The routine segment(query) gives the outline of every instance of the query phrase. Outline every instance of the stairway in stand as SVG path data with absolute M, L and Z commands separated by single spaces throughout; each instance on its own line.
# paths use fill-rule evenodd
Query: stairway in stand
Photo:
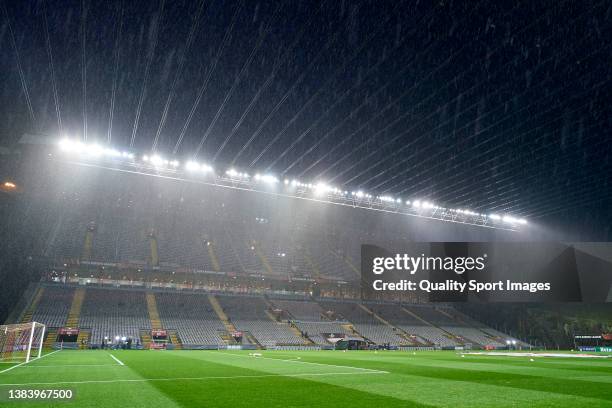
M 149 349 L 152 340 L 150 331 L 146 330 L 140 330 L 139 332 L 141 344 L 142 345 L 144 349 Z
M 264 349 L 264 348 L 261 344 L 251 332 L 243 332 L 244 337 L 250 342 L 248 343 L 255 345 L 257 349 Z
M 328 247 L 330 253 L 340 260 L 345 263 L 348 268 L 354 272 L 357 276 L 361 276 L 361 274 L 360 269 L 356 267 L 351 258 L 347 255 L 346 255 L 339 253 L 334 249 L 330 247 Z
M 146 300 L 148 312 L 152 330 L 161 330 L 163 329 L 160 318 L 154 293 L 150 292 L 146 292 Z
M 208 299 L 216 314 L 219 319 L 223 324 L 226 330 L 219 333 L 220 337 L 228 344 L 237 344 L 232 334 L 237 331 L 236 327 L 230 321 L 219 302 L 213 294 L 208 295 Z
M 362 304 L 359 304 L 360 308 L 371 315 L 380 322 L 393 330 L 397 336 L 404 340 L 404 342 L 400 342 L 400 346 L 411 346 L 420 345 L 415 341 L 413 340 L 409 333 L 407 333 L 399 327 L 396 327 L 369 308 Z
M 222 271 L 221 270 L 220 264 L 218 258 L 216 254 L 215 246 L 214 242 L 208 241 L 207 245 L 207 249 L 209 257 L 213 266 L 213 269 L 218 272 Z
M 83 301 L 85 297 L 86 291 L 84 288 L 77 288 L 75 291 L 72 302 L 65 325 L 67 327 L 73 328 L 77 328 L 79 324 L 80 313 Z
M 179 349 L 179 350 L 183 348 L 182 343 L 182 342 L 179 337 L 177 332 L 173 330 L 171 331 L 169 331 L 170 342 L 173 344 L 175 349 Z
M 316 344 L 310 338 L 302 334 L 302 333 L 293 323 L 289 324 L 289 328 L 296 336 L 301 338 L 304 340 L 305 344 L 310 346 Z
M 91 334 L 89 330 L 80 330 L 77 338 L 77 342 L 79 349 L 87 349 L 89 345 L 90 334 Z
M 36 293 L 27 309 L 25 311 L 21 319 L 21 323 L 27 323 L 32 321 L 32 316 L 44 292 L 44 287 L 40 286 L 39 286 Z
M 55 328 L 49 328 L 44 341 L 43 344 L 43 348 L 48 349 L 52 348 L 53 344 L 56 342 L 57 338 L 57 329 Z
M 404 307 L 401 307 L 401 310 L 405 312 L 415 318 L 416 318 L 428 326 L 436 328 L 440 330 L 444 336 L 454 341 L 458 341 L 457 340 L 456 336 L 451 333 L 432 323 L 422 318 L 415 313 Z
M 208 295 L 208 299 L 215 312 L 224 325 L 226 329 L 230 334 L 236 331 L 235 326 L 229 320 L 222 307 L 214 295 Z
M 263 250 L 261 248 L 259 242 L 253 240 L 252 245 L 261 263 L 267 273 L 273 275 L 274 273 L 273 269 Z

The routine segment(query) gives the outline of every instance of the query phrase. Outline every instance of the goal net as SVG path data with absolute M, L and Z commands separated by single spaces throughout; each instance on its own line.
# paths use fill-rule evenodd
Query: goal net
M 29 323 L 0 325 L 0 361 L 7 362 L 29 362 L 32 358 L 36 358 L 41 356 L 45 332 L 45 325 L 37 322 Z

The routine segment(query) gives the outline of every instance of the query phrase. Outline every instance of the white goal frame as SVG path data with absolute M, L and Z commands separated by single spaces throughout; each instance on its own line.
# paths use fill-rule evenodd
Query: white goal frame
M 25 363 L 29 362 L 32 358 L 40 358 L 42 354 L 42 349 L 46 328 L 44 324 L 33 321 L 34 322 L 16 324 L 0 325 L 0 352 L 1 356 L 0 360 L 3 360 L 7 354 L 11 356 L 16 352 L 25 352 Z

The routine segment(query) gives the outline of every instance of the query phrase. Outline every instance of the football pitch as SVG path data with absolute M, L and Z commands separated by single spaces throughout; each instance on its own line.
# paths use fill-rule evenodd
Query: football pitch
M 0 406 L 115 407 L 349 407 L 612 407 L 612 359 L 594 359 L 539 357 L 534 358 L 497 355 L 464 355 L 458 352 L 348 351 L 257 351 L 261 356 L 254 356 L 249 351 L 177 351 L 98 350 L 90 351 L 63 350 L 48 353 L 26 364 L 0 363 Z M 21 389 L 56 390 L 71 390 L 74 396 L 68 401 L 32 401 L 9 399 L 9 391 Z

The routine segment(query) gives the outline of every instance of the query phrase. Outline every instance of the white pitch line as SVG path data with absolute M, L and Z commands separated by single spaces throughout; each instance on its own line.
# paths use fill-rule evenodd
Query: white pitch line
M 383 374 L 388 372 L 347 372 L 325 373 L 309 373 L 287 374 L 244 375 L 234 376 L 216 376 L 194 377 L 155 378 L 131 379 L 97 380 L 73 381 L 47 382 L 17 383 L 12 383 L 0 384 L 0 387 L 5 386 L 23 386 L 46 385 L 71 385 L 86 384 L 109 383 L 133 383 L 163 381 L 194 381 L 224 379 L 230 380 L 235 379 L 260 378 L 283 377 L 337 376 L 342 375 L 360 375 Z
M 52 368 L 73 367 L 121 367 L 116 364 L 68 364 L 64 365 L 31 365 L 21 367 L 23 368 L 41 368 L 48 367 Z M 127 367 L 128 366 L 122 365 L 123 367 Z
M 349 366 L 336 365 L 323 363 L 309 362 L 300 360 L 292 359 L 280 359 L 268 357 L 254 357 L 241 354 L 225 353 L 225 355 L 230 355 L 239 357 L 243 357 L 259 359 L 276 360 L 274 361 L 290 362 L 297 363 L 314 365 L 331 367 L 338 368 L 342 368 L 358 370 L 370 372 L 375 373 L 383 373 L 388 374 L 388 371 L 380 370 Z
M 8 368 L 2 371 L 0 371 L 0 374 L 7 372 L 13 369 L 24 365 L 25 364 L 29 363 L 27 362 L 23 362 L 21 363 L 16 365 Z M 32 359 L 28 362 L 39 360 L 48 356 L 56 353 L 62 350 L 57 350 L 47 354 L 46 354 L 41 357 Z
M 113 355 L 109 353 L 109 354 L 119 365 L 124 366 L 125 364 Z

